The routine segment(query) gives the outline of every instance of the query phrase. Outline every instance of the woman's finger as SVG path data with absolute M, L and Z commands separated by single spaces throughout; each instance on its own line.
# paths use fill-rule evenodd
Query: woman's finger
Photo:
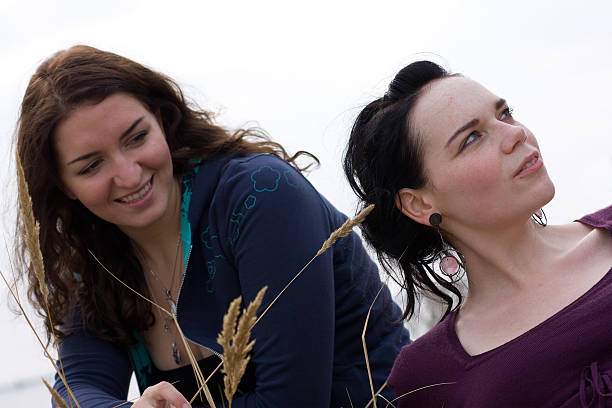
M 170 383 L 164 381 L 147 388 L 143 393 L 138 403 L 148 403 L 153 407 L 160 407 L 160 408 L 168 406 L 176 408 L 190 408 L 191 406 L 184 396 Z M 134 404 L 137 408 L 141 405 Z M 142 407 L 144 408 L 147 406 L 143 404 Z

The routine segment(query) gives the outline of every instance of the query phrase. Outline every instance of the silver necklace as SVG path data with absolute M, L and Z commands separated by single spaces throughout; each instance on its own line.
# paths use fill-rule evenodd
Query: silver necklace
M 163 325 L 163 330 L 165 334 L 169 335 L 169 322 L 173 321 L 177 311 L 177 305 L 172 296 L 172 291 L 176 273 L 176 268 L 180 244 L 181 239 L 181 235 L 179 231 L 176 248 L 175 257 L 172 270 L 172 276 L 169 289 L 164 285 L 151 267 L 144 260 L 144 262 L 148 267 L 150 272 L 154 278 L 161 286 L 164 291 L 170 312 L 173 316 L 163 317 L 161 311 L 157 308 L 158 313 Z M 176 341 L 176 337 L 173 337 L 171 344 L 172 355 L 176 364 L 180 366 L 181 360 L 181 356 Z M 152 297 L 156 304 L 159 304 L 153 290 L 149 285 Z
M 181 359 L 180 350 L 179 350 L 176 342 L 176 338 L 173 338 L 171 342 L 171 349 L 173 358 L 176 364 L 180 366 Z M 165 319 L 158 307 L 157 311 L 159 315 L 160 319 L 163 323 L 163 327 L 164 333 L 168 334 L 169 330 L 168 321 L 173 320 L 173 317 L 169 316 L 168 315 Z M 158 302 L 152 290 L 151 289 L 151 293 L 154 301 L 158 304 Z M 174 315 L 176 312 L 171 311 Z M 176 309 L 176 306 L 173 307 Z

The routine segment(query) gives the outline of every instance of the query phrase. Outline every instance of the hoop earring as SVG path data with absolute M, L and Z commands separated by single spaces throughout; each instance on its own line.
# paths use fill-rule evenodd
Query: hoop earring
M 433 213 L 429 218 L 429 223 L 435 228 L 439 235 L 442 243 L 442 249 L 435 255 L 434 260 L 439 262 L 439 266 L 442 273 L 447 276 L 452 277 L 456 275 L 461 269 L 465 270 L 464 264 L 460 261 L 459 256 L 457 256 L 452 252 L 457 252 L 451 246 L 447 244 L 442 235 L 439 226 L 443 220 L 439 213 Z
M 543 209 L 539 209 L 530 217 L 538 224 L 545 227 L 547 224 L 547 219 Z

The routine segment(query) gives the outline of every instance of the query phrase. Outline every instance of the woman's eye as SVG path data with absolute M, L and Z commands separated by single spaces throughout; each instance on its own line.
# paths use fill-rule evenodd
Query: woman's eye
M 473 143 L 479 138 L 480 138 L 480 134 L 478 132 L 474 131 L 473 131 L 466 137 L 460 147 L 460 151 L 464 150 L 466 147 Z
M 78 175 L 84 175 L 88 174 L 92 172 L 98 168 L 101 163 L 101 160 L 95 160 L 87 165 L 86 167 L 79 171 Z
M 500 120 L 504 120 L 511 119 L 513 118 L 512 113 L 513 113 L 513 109 L 509 107 L 507 107 L 501 112 L 500 116 Z
M 142 142 L 145 138 L 148 132 L 146 131 L 142 131 L 138 133 L 130 140 L 130 143 L 138 143 Z

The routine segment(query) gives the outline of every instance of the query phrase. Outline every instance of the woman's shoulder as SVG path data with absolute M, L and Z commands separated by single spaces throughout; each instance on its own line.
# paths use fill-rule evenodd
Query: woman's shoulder
M 451 345 L 449 333 L 453 321 L 453 317 L 456 312 L 452 312 L 444 318 L 444 319 L 423 335 L 409 344 L 404 346 L 395 361 L 394 370 L 401 369 L 413 370 L 421 364 L 429 364 L 435 358 L 442 357 Z
M 262 153 L 263 154 L 254 154 L 227 156 L 216 159 L 220 164 L 216 182 L 217 189 L 228 191 L 237 189 L 241 190 L 248 189 L 257 193 L 282 191 L 288 187 L 290 192 L 299 189 L 315 192 L 314 187 L 307 181 L 303 175 L 287 162 L 275 155 Z
M 458 353 L 449 335 L 449 331 L 453 322 L 453 312 L 428 332 L 411 343 L 403 347 L 396 359 L 388 379 L 388 384 L 396 394 L 411 394 L 415 391 L 423 388 L 427 388 L 433 384 L 441 384 L 456 380 L 457 376 L 461 371 L 460 363 L 455 357 Z M 411 397 L 411 401 L 415 398 L 419 401 L 423 398 L 429 401 L 431 397 L 429 391 L 422 391 Z M 434 394 L 440 392 L 432 389 Z
M 254 214 L 273 213 L 275 220 L 301 218 L 317 218 L 328 223 L 330 217 L 337 218 L 335 210 L 303 175 L 287 162 L 272 154 L 247 154 L 249 155 L 220 156 L 205 162 L 198 171 L 196 185 L 194 189 L 195 205 L 208 208 L 209 217 L 234 220 L 238 216 L 241 220 L 248 215 L 250 219 Z
M 188 175 L 192 178 L 187 182 L 192 185 L 193 197 L 190 209 L 190 215 L 193 211 L 193 205 L 198 209 L 204 207 L 228 208 L 240 204 L 244 201 L 247 209 L 257 200 L 258 201 L 264 196 L 270 202 L 293 200 L 301 200 L 311 196 L 309 201 L 318 202 L 320 198 L 316 190 L 305 177 L 287 162 L 272 154 L 218 154 L 206 160 Z
M 297 170 L 284 160 L 276 155 L 265 153 L 256 153 L 252 154 L 249 154 L 230 156 L 226 159 L 226 163 L 224 166 L 224 172 L 255 171 L 264 166 L 268 166 L 274 168 L 281 168 L 293 171 L 297 173 Z
M 576 242 L 583 241 L 590 234 L 596 234 L 598 230 L 602 230 L 602 236 L 607 235 L 612 236 L 612 205 L 611 205 L 583 216 L 569 223 L 563 224 L 551 225 L 547 227 L 547 230 L 558 237 L 563 239 L 572 240 Z M 605 234 L 606 230 L 609 234 Z
M 605 229 L 612 234 L 612 205 L 610 205 L 597 211 L 584 216 L 576 221 L 586 224 L 592 227 Z

